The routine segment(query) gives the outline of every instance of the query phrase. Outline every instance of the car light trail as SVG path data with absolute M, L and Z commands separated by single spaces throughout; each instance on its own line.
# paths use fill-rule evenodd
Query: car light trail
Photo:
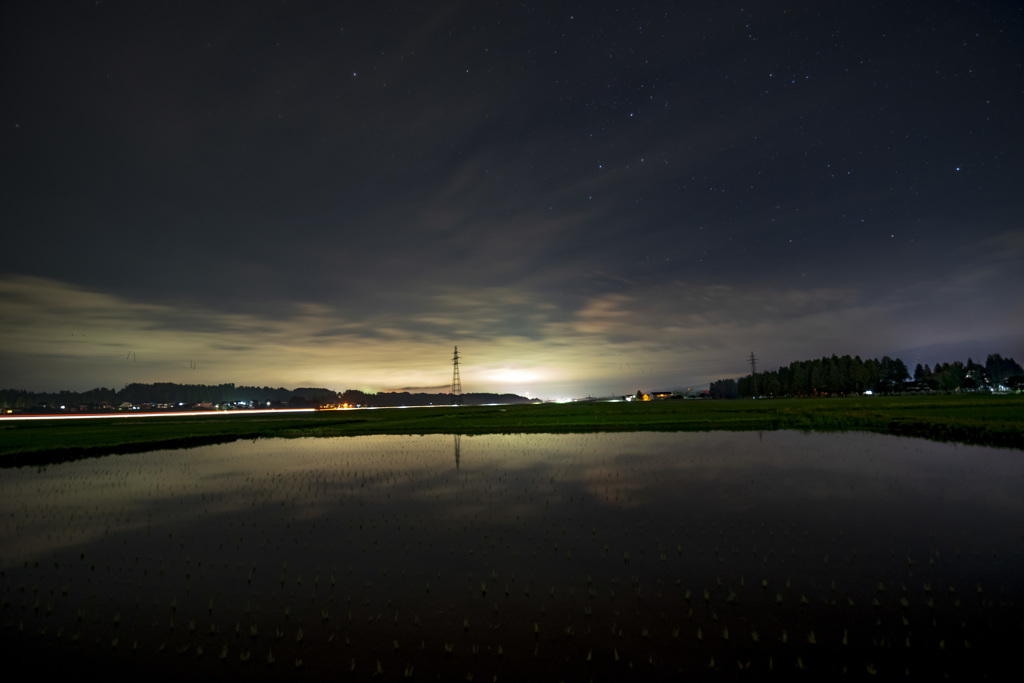
M 315 408 L 304 408 L 302 409 L 245 410 L 182 411 L 178 412 L 134 413 L 55 415 L 12 415 L 0 416 L 0 421 L 84 419 L 160 417 L 183 416 L 202 416 L 252 414 L 269 414 L 315 412 Z

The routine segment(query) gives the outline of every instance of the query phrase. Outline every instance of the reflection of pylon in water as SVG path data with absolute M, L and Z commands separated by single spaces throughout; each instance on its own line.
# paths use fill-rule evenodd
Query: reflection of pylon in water
M 457 346 L 455 346 L 453 360 L 453 376 L 451 388 L 451 405 L 461 405 L 462 397 L 462 390 L 459 366 L 459 356 Z
M 460 458 L 461 434 L 454 434 L 454 448 L 455 460 L 456 468 L 459 469 Z

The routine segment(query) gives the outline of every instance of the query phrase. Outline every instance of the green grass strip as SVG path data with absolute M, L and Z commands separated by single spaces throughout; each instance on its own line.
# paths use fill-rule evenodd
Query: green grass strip
M 597 403 L 373 409 L 303 413 L 218 414 L 209 416 L 165 416 L 148 418 L 17 421 L 0 420 L 0 467 L 35 465 L 106 454 L 137 452 L 269 437 L 325 437 L 382 434 L 439 434 L 564 433 L 639 431 L 779 430 L 862 431 L 1024 450 L 1024 395 L 953 395 L 935 396 L 713 401 L 682 400 L 640 403 Z

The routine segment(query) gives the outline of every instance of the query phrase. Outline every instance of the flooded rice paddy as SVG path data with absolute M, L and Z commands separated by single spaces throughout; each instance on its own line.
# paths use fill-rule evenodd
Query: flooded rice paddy
M 802 676 L 1001 678 L 1024 669 L 1018 656 L 1024 638 L 1024 453 L 867 434 L 743 433 L 712 432 L 562 435 L 394 436 L 260 441 L 85 460 L 47 467 L 0 470 L 0 633 L 8 661 L 55 673 L 92 668 L 155 678 L 222 677 L 377 680 L 572 680 L 751 679 Z

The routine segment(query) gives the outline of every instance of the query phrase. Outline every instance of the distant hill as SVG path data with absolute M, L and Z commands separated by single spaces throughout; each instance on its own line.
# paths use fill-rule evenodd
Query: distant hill
M 99 388 L 83 392 L 64 391 L 52 393 L 10 389 L 0 390 L 0 410 L 42 412 L 90 412 L 117 409 L 126 404 L 154 409 L 173 410 L 177 409 L 225 407 L 250 408 L 316 407 L 328 404 L 343 404 L 378 407 L 448 405 L 452 402 L 449 394 L 393 392 L 373 393 L 351 390 L 340 393 L 327 388 L 301 387 L 293 389 L 249 386 L 237 386 L 232 383 L 217 385 L 189 385 L 170 383 L 141 384 L 133 383 L 120 390 Z M 531 400 L 514 394 L 471 393 L 462 395 L 461 402 L 467 406 L 493 403 L 527 403 Z
M 426 393 L 386 392 L 371 394 L 355 390 L 348 390 L 339 396 L 340 402 L 355 405 L 373 407 L 420 406 L 437 405 L 451 405 L 451 394 L 441 393 Z M 481 392 L 461 394 L 461 404 L 466 405 L 482 405 L 496 403 L 506 404 L 515 403 L 530 403 L 531 399 L 513 394 L 500 394 Z

